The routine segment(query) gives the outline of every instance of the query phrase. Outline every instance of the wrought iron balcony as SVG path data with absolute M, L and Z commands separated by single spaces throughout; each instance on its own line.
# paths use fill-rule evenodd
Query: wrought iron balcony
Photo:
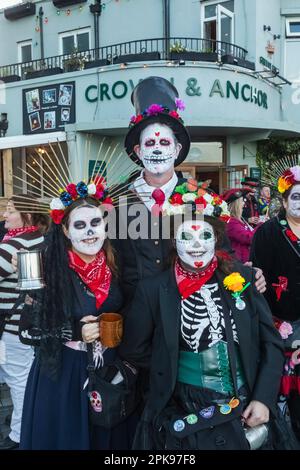
M 6 82 L 21 80 L 72 71 L 81 70 L 94 67 L 104 67 L 109 65 L 136 62 L 143 62 L 164 60 L 177 61 L 192 61 L 196 63 L 204 61 L 229 63 L 254 70 L 254 63 L 247 61 L 246 58 L 247 51 L 243 48 L 231 43 L 206 39 L 192 38 L 173 37 L 171 38 L 162 38 L 146 39 L 116 44 L 63 55 L 49 57 L 28 62 L 6 65 L 0 67 L 0 79 Z

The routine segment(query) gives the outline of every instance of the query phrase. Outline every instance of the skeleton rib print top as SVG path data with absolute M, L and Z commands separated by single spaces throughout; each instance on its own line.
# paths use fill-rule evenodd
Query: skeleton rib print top
M 206 284 L 187 298 L 181 300 L 181 330 L 180 345 L 182 350 L 198 353 L 213 346 L 220 341 L 226 341 L 225 325 L 224 320 L 224 309 L 226 306 L 222 305 L 219 288 L 216 278 L 213 276 Z M 238 340 L 236 326 L 231 316 L 231 321 L 234 340 L 238 344 Z
M 226 341 L 224 314 L 224 309 L 228 307 L 221 300 L 220 291 L 216 277 L 213 275 L 201 288 L 181 300 L 181 337 L 180 341 L 182 349 L 197 353 L 213 346 L 220 341 Z M 199 221 L 189 220 L 182 223 L 178 229 L 176 236 L 176 248 L 183 270 L 185 265 L 187 267 L 186 276 L 192 278 L 195 276 L 198 269 L 205 270 L 211 263 L 215 255 L 215 237 L 213 227 L 206 221 Z M 238 343 L 238 339 L 236 329 L 233 318 L 231 320 L 234 340 Z

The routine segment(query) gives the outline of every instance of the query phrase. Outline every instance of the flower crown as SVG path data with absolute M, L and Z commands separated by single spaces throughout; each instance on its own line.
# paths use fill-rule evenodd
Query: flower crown
M 277 188 L 280 193 L 283 194 L 295 184 L 300 182 L 300 166 L 296 165 L 296 166 L 292 167 L 287 170 L 279 177 L 278 182 Z
M 171 110 L 168 108 L 159 104 L 152 104 L 142 113 L 137 115 L 133 115 L 130 120 L 129 127 L 133 127 L 144 119 L 151 116 L 155 116 L 161 114 L 166 114 L 178 120 L 183 124 L 184 122 L 178 113 L 177 110 L 183 111 L 185 108 L 185 104 L 183 100 L 176 98 L 175 100 L 176 110 Z
M 217 217 L 227 222 L 230 216 L 227 203 L 218 195 L 212 191 L 208 192 L 207 190 L 209 183 L 207 182 L 198 182 L 193 179 L 189 179 L 188 181 L 176 187 L 172 195 L 163 207 L 165 215 L 175 215 L 184 213 L 188 204 L 192 204 L 192 211 L 198 214 Z
M 113 200 L 109 197 L 107 189 L 107 184 L 104 178 L 99 176 L 97 176 L 87 184 L 83 180 L 76 184 L 70 183 L 64 188 L 60 190 L 60 196 L 52 199 L 50 206 L 50 216 L 55 224 L 61 224 L 62 220 L 64 216 L 66 207 L 70 206 L 74 201 L 88 197 L 94 198 L 102 204 L 113 205 Z

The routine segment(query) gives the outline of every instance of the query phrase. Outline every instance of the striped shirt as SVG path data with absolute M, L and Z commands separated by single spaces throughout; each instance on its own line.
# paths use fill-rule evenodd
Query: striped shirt
M 20 295 L 20 291 L 16 290 L 16 286 L 18 279 L 18 274 L 13 269 L 11 262 L 13 254 L 20 250 L 22 248 L 27 250 L 38 249 L 42 248 L 44 238 L 40 231 L 23 233 L 4 242 L 0 243 L 0 315 L 9 315 L 10 311 L 13 307 Z M 18 330 L 20 318 L 20 314 L 14 314 L 7 321 L 3 331 L 18 335 Z M 17 308 L 22 309 L 22 304 Z

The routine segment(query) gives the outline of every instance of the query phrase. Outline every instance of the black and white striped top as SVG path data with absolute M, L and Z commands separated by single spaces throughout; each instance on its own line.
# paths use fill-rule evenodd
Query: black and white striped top
M 40 231 L 33 232 L 29 232 L 21 234 L 4 242 L 0 243 L 0 315 L 9 315 L 10 311 L 21 293 L 15 289 L 17 283 L 18 277 L 17 273 L 13 271 L 11 263 L 12 255 L 22 248 L 29 250 L 42 248 L 44 238 Z M 14 314 L 6 323 L 3 331 L 18 335 L 18 329 L 20 318 L 20 314 Z M 21 309 L 22 305 L 18 307 Z

